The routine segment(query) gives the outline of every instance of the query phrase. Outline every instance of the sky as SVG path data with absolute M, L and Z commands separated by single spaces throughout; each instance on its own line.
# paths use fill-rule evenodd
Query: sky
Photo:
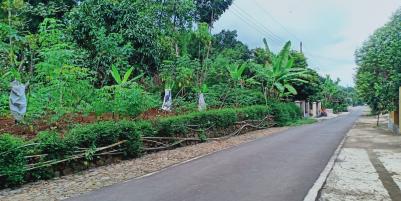
M 355 73 L 354 51 L 378 28 L 385 24 L 396 10 L 401 7 L 401 0 L 234 0 L 233 5 L 221 17 L 214 25 L 213 33 L 217 33 L 224 29 L 227 30 L 237 30 L 239 39 L 251 48 L 263 46 L 262 38 L 266 38 L 270 47 L 273 51 L 279 51 L 286 41 L 291 40 L 293 49 L 299 50 L 299 44 L 301 40 L 303 44 L 303 51 L 308 59 L 309 66 L 317 71 L 321 76 L 328 75 L 335 79 L 340 78 L 340 84 L 344 86 L 354 86 L 353 78 Z

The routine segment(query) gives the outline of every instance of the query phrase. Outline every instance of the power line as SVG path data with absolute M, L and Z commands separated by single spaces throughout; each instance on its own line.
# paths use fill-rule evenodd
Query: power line
M 253 24 L 250 26 L 252 26 L 256 28 L 262 32 L 263 34 L 264 35 L 271 40 L 278 43 L 282 43 L 282 39 L 275 36 L 262 27 L 257 23 L 253 20 L 248 17 L 240 11 L 235 8 L 237 7 L 233 7 L 232 12 L 248 24 Z
M 257 3 L 257 7 L 259 7 L 259 9 L 265 12 L 268 17 L 269 17 L 279 25 L 280 25 L 282 29 L 288 33 L 290 35 L 302 43 L 302 40 L 295 34 L 288 29 L 273 16 L 270 12 L 263 8 L 263 6 L 256 0 L 254 1 L 256 5 Z M 329 60 L 337 62 L 349 62 L 349 60 L 346 60 L 334 58 L 323 56 L 316 54 L 311 53 L 306 49 L 308 48 L 303 48 L 306 50 L 305 53 L 306 54 L 319 59 Z
M 234 8 L 238 9 L 241 13 L 242 13 L 248 17 L 248 19 L 250 19 L 254 21 L 255 21 L 255 23 L 262 27 L 265 31 L 271 35 L 271 36 L 280 41 L 285 41 L 285 40 L 281 38 L 281 37 L 277 35 L 271 30 L 262 23 L 261 23 L 251 15 L 238 6 L 234 3 L 233 2 Z
M 232 13 L 237 16 L 240 20 L 246 23 L 246 24 L 262 34 L 267 34 L 268 38 L 273 42 L 277 44 L 280 44 L 286 41 L 281 37 L 276 34 L 262 23 L 261 23 L 257 20 L 251 15 L 242 9 L 234 3 L 233 2 L 234 7 L 231 7 L 235 9 L 231 9 Z M 259 8 L 264 10 L 269 17 L 282 27 L 282 29 L 288 33 L 290 35 L 301 42 L 303 41 L 293 33 L 282 24 L 272 15 L 261 6 L 257 1 L 255 1 Z M 305 51 L 305 54 L 320 60 L 329 60 L 337 62 L 350 62 L 349 60 L 345 60 L 334 58 L 318 55 L 319 54 L 310 53 L 307 48 L 304 47 Z M 321 70 L 320 69 L 317 64 L 316 66 L 315 64 L 317 70 Z M 313 66 L 314 62 L 313 61 L 309 61 Z
M 302 41 L 299 37 L 295 36 L 297 35 L 295 34 L 288 29 L 281 23 L 275 18 L 274 17 L 270 12 L 263 8 L 263 7 L 257 0 L 253 1 L 256 3 L 258 8 L 266 13 L 267 15 L 268 16 L 279 25 L 280 25 L 282 29 L 288 33 L 288 34 L 292 36 L 300 42 Z
M 242 15 L 233 10 L 231 10 L 233 14 L 239 18 L 242 21 L 250 27 L 257 31 L 258 32 L 263 35 L 267 35 L 267 38 L 271 41 L 277 44 L 281 44 L 282 42 L 279 40 L 273 37 L 268 33 L 262 29 L 257 25 L 251 21 L 244 19 Z
M 252 20 L 250 20 L 242 13 L 234 9 L 229 9 L 230 13 L 234 14 L 237 18 L 256 31 L 267 38 L 270 41 L 281 46 L 282 42 L 281 38 L 277 38 L 273 35 L 262 28 L 256 23 Z M 223 12 L 224 12 L 222 9 L 218 8 L 217 9 L 219 10 Z M 233 8 L 235 7 L 230 7 Z

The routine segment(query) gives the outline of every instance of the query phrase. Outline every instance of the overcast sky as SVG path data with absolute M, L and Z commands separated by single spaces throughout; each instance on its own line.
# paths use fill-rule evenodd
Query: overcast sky
M 335 78 L 340 77 L 342 86 L 353 86 L 353 78 L 355 70 L 354 56 L 354 52 L 372 32 L 387 22 L 391 16 L 401 5 L 401 0 L 234 0 L 234 4 L 230 8 L 220 19 L 214 26 L 214 33 L 220 32 L 222 29 L 237 30 L 240 40 L 247 44 L 251 48 L 260 47 L 263 45 L 262 38 L 266 37 L 273 51 L 277 51 L 283 44 L 287 40 L 291 40 L 294 49 L 299 49 L 299 41 L 302 40 L 304 48 L 304 52 L 307 56 L 309 65 L 316 70 L 322 75 L 328 74 Z

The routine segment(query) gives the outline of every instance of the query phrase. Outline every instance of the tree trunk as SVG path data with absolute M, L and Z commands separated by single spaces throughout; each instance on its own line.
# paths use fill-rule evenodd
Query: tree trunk
M 380 113 L 378 113 L 377 118 L 377 126 L 379 126 L 380 117 Z

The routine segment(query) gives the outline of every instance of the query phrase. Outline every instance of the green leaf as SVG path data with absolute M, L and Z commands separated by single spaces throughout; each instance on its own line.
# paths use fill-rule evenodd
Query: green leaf
M 135 81 L 143 77 L 144 75 L 144 73 L 141 73 L 141 74 L 137 76 L 132 79 L 131 80 L 131 81 Z
M 285 88 L 284 87 L 281 83 L 276 82 L 275 84 L 274 82 L 274 85 L 280 93 L 284 92 Z
M 130 76 L 131 75 L 134 68 L 132 66 L 125 74 L 123 79 L 122 82 L 122 83 L 126 83 L 128 80 Z
M 243 73 L 247 66 L 244 64 L 242 64 L 239 69 L 238 72 L 238 76 L 241 77 Z
M 205 83 L 204 85 L 203 83 L 201 92 L 203 93 L 207 93 L 208 91 L 208 87 Z
M 297 93 L 296 89 L 292 86 L 289 84 L 285 84 L 284 86 L 291 94 L 296 95 Z
M 122 84 L 121 76 L 120 75 L 117 68 L 116 69 L 115 65 L 112 65 L 112 70 L 111 72 L 112 76 L 116 82 L 118 84 Z

